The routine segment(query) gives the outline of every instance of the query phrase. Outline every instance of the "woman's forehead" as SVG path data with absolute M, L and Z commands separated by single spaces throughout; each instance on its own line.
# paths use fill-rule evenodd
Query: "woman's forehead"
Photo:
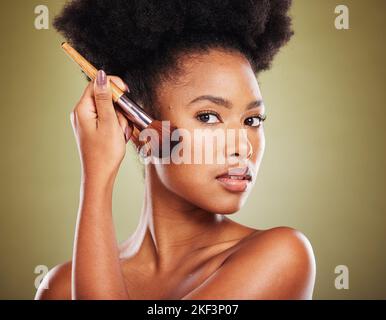
M 212 51 L 208 54 L 203 55 L 198 58 L 194 57 L 188 61 L 184 61 L 182 72 L 177 80 L 161 87 L 158 93 L 160 100 L 170 102 L 168 103 L 184 102 L 188 103 L 198 96 L 205 95 L 224 96 L 231 100 L 233 98 L 238 99 L 241 95 L 249 99 L 253 98 L 262 98 L 256 77 L 247 59 L 240 54 L 235 54 Z

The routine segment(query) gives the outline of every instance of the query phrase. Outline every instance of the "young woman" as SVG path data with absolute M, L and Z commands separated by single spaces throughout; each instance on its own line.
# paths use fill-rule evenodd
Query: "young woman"
M 255 182 L 265 146 L 263 122 L 266 111 L 256 77 L 259 72 L 269 68 L 274 55 L 292 36 L 291 21 L 288 15 L 290 0 L 262 1 L 171 1 L 77 0 L 68 3 L 53 24 L 79 52 L 101 69 L 95 82 L 90 82 L 71 114 L 71 119 L 79 150 L 82 168 L 81 194 L 72 261 L 58 265 L 48 273 L 37 292 L 36 299 L 311 299 L 315 280 L 315 261 L 310 243 L 300 231 L 287 227 L 260 230 L 236 223 L 226 216 L 238 211 L 246 201 Z M 225 163 L 161 163 L 147 162 L 144 166 L 145 191 L 140 221 L 135 232 L 123 243 L 117 245 L 112 216 L 112 195 L 114 183 L 129 139 L 135 143 L 132 124 L 113 107 L 109 79 L 125 90 L 153 117 L 160 120 L 169 120 L 174 125 L 191 133 L 198 129 L 217 130 L 235 130 L 238 143 L 215 143 L 213 151 L 225 154 Z M 193 138 L 193 146 L 199 143 Z

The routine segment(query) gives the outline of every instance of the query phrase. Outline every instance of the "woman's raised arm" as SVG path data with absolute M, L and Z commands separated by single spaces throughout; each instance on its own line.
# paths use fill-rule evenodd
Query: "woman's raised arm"
M 131 136 L 133 127 L 121 113 L 113 108 L 110 80 L 103 71 L 99 71 L 96 81 L 90 82 L 77 105 L 71 113 L 71 121 L 76 139 L 81 160 L 82 174 L 80 190 L 80 200 L 75 234 L 72 267 L 71 299 L 129 299 L 120 265 L 118 246 L 113 222 L 112 209 L 112 196 L 115 179 L 126 151 L 126 144 Z M 50 272 L 47 276 L 46 282 L 50 287 L 46 294 L 37 294 L 37 298 L 48 298 L 63 290 L 54 286 L 61 286 L 61 279 L 65 278 L 64 272 L 59 272 L 62 268 L 56 268 L 58 272 Z M 124 83 L 117 77 L 110 78 L 123 90 L 127 89 Z M 50 282 L 50 277 L 59 281 Z

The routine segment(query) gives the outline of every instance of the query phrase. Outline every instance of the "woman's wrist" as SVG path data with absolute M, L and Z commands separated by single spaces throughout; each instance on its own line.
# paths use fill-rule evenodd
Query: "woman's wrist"
M 117 172 L 107 173 L 100 172 L 96 173 L 94 172 L 90 173 L 83 171 L 81 175 L 81 182 L 82 186 L 84 186 L 96 188 L 102 188 L 104 189 L 113 188 L 117 174 Z
M 87 176 L 82 176 L 81 187 L 81 199 L 83 208 L 88 207 L 92 207 L 102 209 L 103 207 L 103 211 L 112 211 L 112 197 L 115 180 L 115 176 L 106 177 L 102 176 L 89 176 L 85 175 Z M 100 211 L 98 210 L 90 210 L 93 211 Z

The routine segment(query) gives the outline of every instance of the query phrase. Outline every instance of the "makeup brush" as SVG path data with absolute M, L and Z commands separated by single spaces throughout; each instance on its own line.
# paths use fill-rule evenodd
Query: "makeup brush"
M 116 107 L 125 115 L 125 117 L 135 125 L 139 131 L 146 129 L 154 129 L 152 130 L 147 130 L 146 135 L 150 140 L 138 142 L 143 145 L 149 142 L 152 154 L 159 158 L 170 155 L 172 148 L 180 141 L 171 141 L 171 133 L 178 128 L 171 126 L 169 128 L 160 121 L 152 118 L 136 103 L 112 81 L 110 81 L 114 105 Z M 95 80 L 98 70 L 90 63 L 67 42 L 63 42 L 61 46 L 73 61 L 77 63 L 80 67 L 90 79 Z M 163 152 L 162 147 L 168 148 L 169 150 Z

